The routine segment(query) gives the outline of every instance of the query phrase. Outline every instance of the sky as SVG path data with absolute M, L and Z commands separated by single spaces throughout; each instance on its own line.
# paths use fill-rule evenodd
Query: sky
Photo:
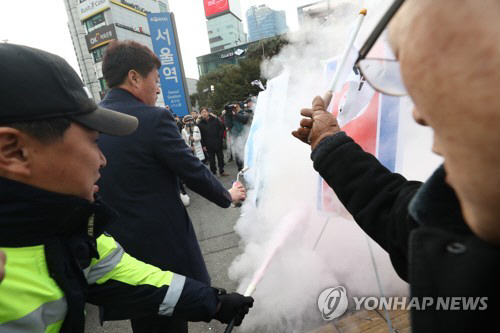
M 63 0 L 27 0 L 25 1 L 2 1 L 0 16 L 0 42 L 8 41 L 10 43 L 22 44 L 33 47 L 42 49 L 59 55 L 66 59 L 80 75 L 76 58 L 67 25 L 68 20 Z M 187 77 L 198 79 L 196 57 L 210 53 L 203 4 L 203 0 L 169 0 L 170 10 L 175 14 L 185 72 Z M 251 5 L 267 4 L 272 9 L 286 11 L 288 25 L 292 31 L 298 28 L 296 8 L 301 5 L 317 1 L 315 0 L 241 0 L 241 13 L 245 31 L 247 31 L 245 12 Z

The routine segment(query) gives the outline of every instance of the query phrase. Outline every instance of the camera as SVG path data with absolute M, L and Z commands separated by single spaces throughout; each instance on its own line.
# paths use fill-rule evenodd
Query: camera
M 229 103 L 227 103 L 224 107 L 225 110 L 227 111 L 225 112 L 231 114 L 234 109 L 234 108 L 233 104 Z

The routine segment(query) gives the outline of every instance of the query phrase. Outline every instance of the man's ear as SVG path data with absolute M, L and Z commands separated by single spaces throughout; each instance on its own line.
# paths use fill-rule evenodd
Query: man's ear
M 137 71 L 132 69 L 128 73 L 128 80 L 132 86 L 137 87 L 138 87 L 139 83 L 139 82 L 141 78 L 138 72 Z
M 21 132 L 16 129 L 8 127 L 0 127 L 0 174 L 18 176 L 29 176 L 31 173 L 30 165 L 28 155 L 29 157 L 28 149 L 26 145 L 26 140 L 24 140 Z

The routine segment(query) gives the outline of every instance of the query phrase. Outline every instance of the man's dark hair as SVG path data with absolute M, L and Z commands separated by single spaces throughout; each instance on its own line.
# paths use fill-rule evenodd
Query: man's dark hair
M 115 87 L 123 83 L 130 70 L 136 70 L 141 76 L 146 77 L 154 68 L 158 69 L 161 67 L 161 63 L 158 58 L 148 47 L 134 41 L 129 40 L 121 41 L 115 40 L 108 45 L 103 58 L 102 67 L 103 75 L 109 88 Z
M 69 128 L 71 124 L 71 120 L 67 118 L 61 117 L 42 120 L 40 120 L 21 122 L 12 123 L 0 126 L 4 126 L 14 128 L 24 133 L 29 135 L 39 141 L 45 144 L 49 144 L 63 137 L 65 132 Z
M 201 111 L 206 110 L 207 110 L 208 113 L 209 111 L 208 107 L 203 106 L 203 108 L 202 106 L 199 110 L 201 115 Z

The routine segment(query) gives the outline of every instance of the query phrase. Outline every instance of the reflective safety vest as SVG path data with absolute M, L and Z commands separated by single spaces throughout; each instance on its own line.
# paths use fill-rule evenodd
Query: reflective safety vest
M 65 296 L 61 289 L 50 275 L 46 260 L 44 245 L 36 246 L 1 248 L 7 255 L 4 280 L 0 284 L 0 333 L 10 333 L 27 332 L 31 333 L 44 332 L 48 333 L 59 332 L 63 324 L 68 308 Z M 161 315 L 172 315 L 178 303 L 186 283 L 186 277 L 171 272 L 165 271 L 139 261 L 129 256 L 113 238 L 102 234 L 97 240 L 97 248 L 99 255 L 99 259 L 92 259 L 89 267 L 85 268 L 83 271 L 89 285 L 89 294 L 93 304 L 112 305 L 117 308 L 137 305 L 134 310 L 139 309 L 143 306 L 150 309 L 152 304 L 158 306 L 157 313 Z M 213 313 L 194 315 L 209 320 Z M 105 290 L 106 297 L 98 297 Z M 125 301 L 128 295 L 133 293 L 134 297 L 130 297 Z M 210 307 L 207 312 L 215 312 Z M 92 292 L 92 285 L 97 289 Z M 189 311 L 189 309 L 179 309 L 182 311 Z M 140 300 L 142 294 L 145 300 Z

